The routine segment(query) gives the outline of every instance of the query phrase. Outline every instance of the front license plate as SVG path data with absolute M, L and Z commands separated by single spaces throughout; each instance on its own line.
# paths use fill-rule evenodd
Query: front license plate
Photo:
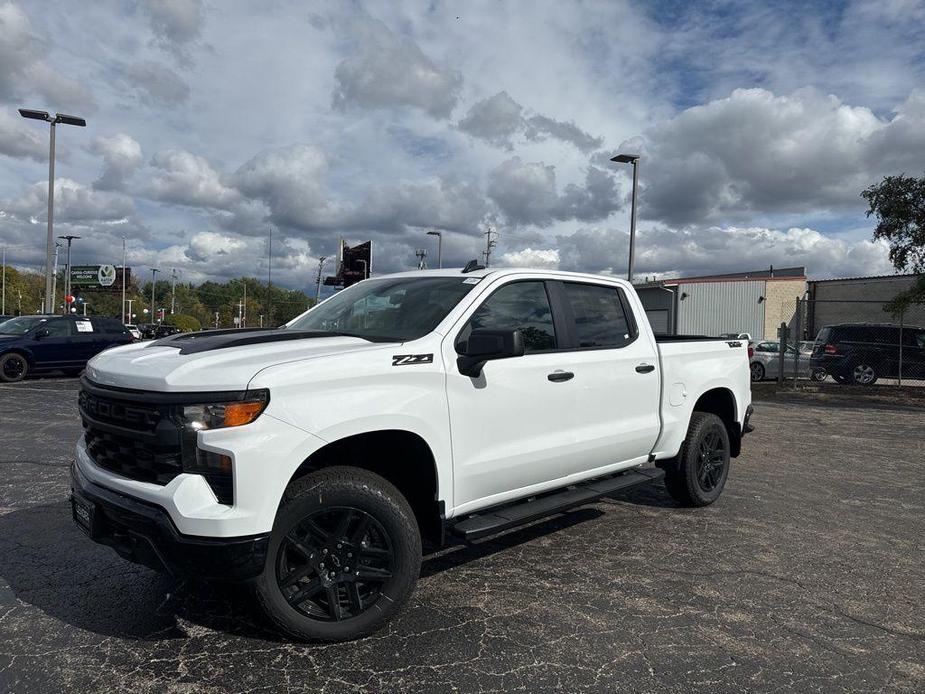
M 71 497 L 72 504 L 73 518 L 78 527 L 88 535 L 92 537 L 92 532 L 95 508 L 92 504 L 81 499 L 76 496 Z

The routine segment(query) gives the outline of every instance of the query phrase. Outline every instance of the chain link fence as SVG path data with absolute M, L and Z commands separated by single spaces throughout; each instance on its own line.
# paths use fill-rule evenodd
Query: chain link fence
M 757 363 L 762 365 L 760 374 L 763 378 L 776 377 L 779 383 L 792 381 L 795 387 L 800 380 L 860 386 L 884 385 L 925 387 L 925 304 L 913 304 L 901 313 L 895 315 L 886 311 L 884 302 L 869 300 L 816 300 L 798 299 L 793 317 L 789 324 L 779 326 L 779 341 L 753 345 L 752 376 L 756 380 Z

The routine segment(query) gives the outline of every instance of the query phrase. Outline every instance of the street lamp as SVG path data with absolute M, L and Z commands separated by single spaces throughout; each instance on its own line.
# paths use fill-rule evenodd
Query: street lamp
M 53 221 L 54 173 L 55 151 L 55 139 L 56 125 L 60 123 L 74 126 L 85 127 L 87 122 L 80 117 L 57 113 L 53 118 L 48 112 L 28 109 L 19 109 L 20 115 L 25 118 L 45 121 L 50 124 L 49 169 L 47 222 L 45 280 L 45 314 L 52 314 L 54 310 L 54 303 L 55 299 L 52 289 Z
M 638 173 L 638 161 L 641 156 L 634 154 L 619 154 L 611 159 L 611 161 L 624 164 L 631 163 L 633 167 L 633 179 L 632 194 L 631 217 L 628 271 L 627 278 L 629 282 L 633 281 L 636 222 L 636 208 Z
M 63 235 L 56 237 L 67 241 L 66 265 L 65 286 L 65 295 L 70 297 L 71 293 L 70 262 L 70 253 L 72 240 L 79 239 L 82 237 L 74 235 Z M 66 300 L 65 302 L 65 307 L 68 307 Z
M 442 268 L 442 232 L 434 230 L 430 230 L 426 232 L 428 236 L 429 235 L 438 236 L 438 268 Z
M 156 268 L 151 268 L 152 274 L 151 302 L 151 307 L 150 312 L 152 323 L 156 321 L 154 317 L 155 313 L 155 293 L 156 275 L 160 270 Z

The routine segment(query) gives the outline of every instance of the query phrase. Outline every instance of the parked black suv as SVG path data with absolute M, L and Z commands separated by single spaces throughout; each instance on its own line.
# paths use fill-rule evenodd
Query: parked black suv
M 44 315 L 29 315 L 9 319 L 0 324 L 0 381 L 11 382 L 22 380 L 29 372 L 59 370 L 75 375 L 81 372 L 89 359 L 107 348 L 132 342 L 132 336 L 118 319 L 95 317 Z
M 810 360 L 810 367 L 813 374 L 824 373 L 832 376 L 839 383 L 848 384 L 871 385 L 881 378 L 898 378 L 901 374 L 903 378 L 916 379 L 925 379 L 925 328 L 887 324 L 869 324 L 842 324 L 823 327 L 817 335 Z

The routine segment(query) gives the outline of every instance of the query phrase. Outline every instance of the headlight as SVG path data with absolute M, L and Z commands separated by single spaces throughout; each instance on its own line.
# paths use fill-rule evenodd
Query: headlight
M 182 433 L 182 459 L 184 471 L 201 475 L 205 477 L 220 503 L 233 504 L 233 485 L 232 462 L 229 456 L 198 448 L 198 432 L 208 430 L 241 426 L 253 422 L 263 412 L 269 401 L 269 393 L 265 389 L 247 393 L 246 399 L 227 402 L 207 403 L 181 406 L 178 412 Z

